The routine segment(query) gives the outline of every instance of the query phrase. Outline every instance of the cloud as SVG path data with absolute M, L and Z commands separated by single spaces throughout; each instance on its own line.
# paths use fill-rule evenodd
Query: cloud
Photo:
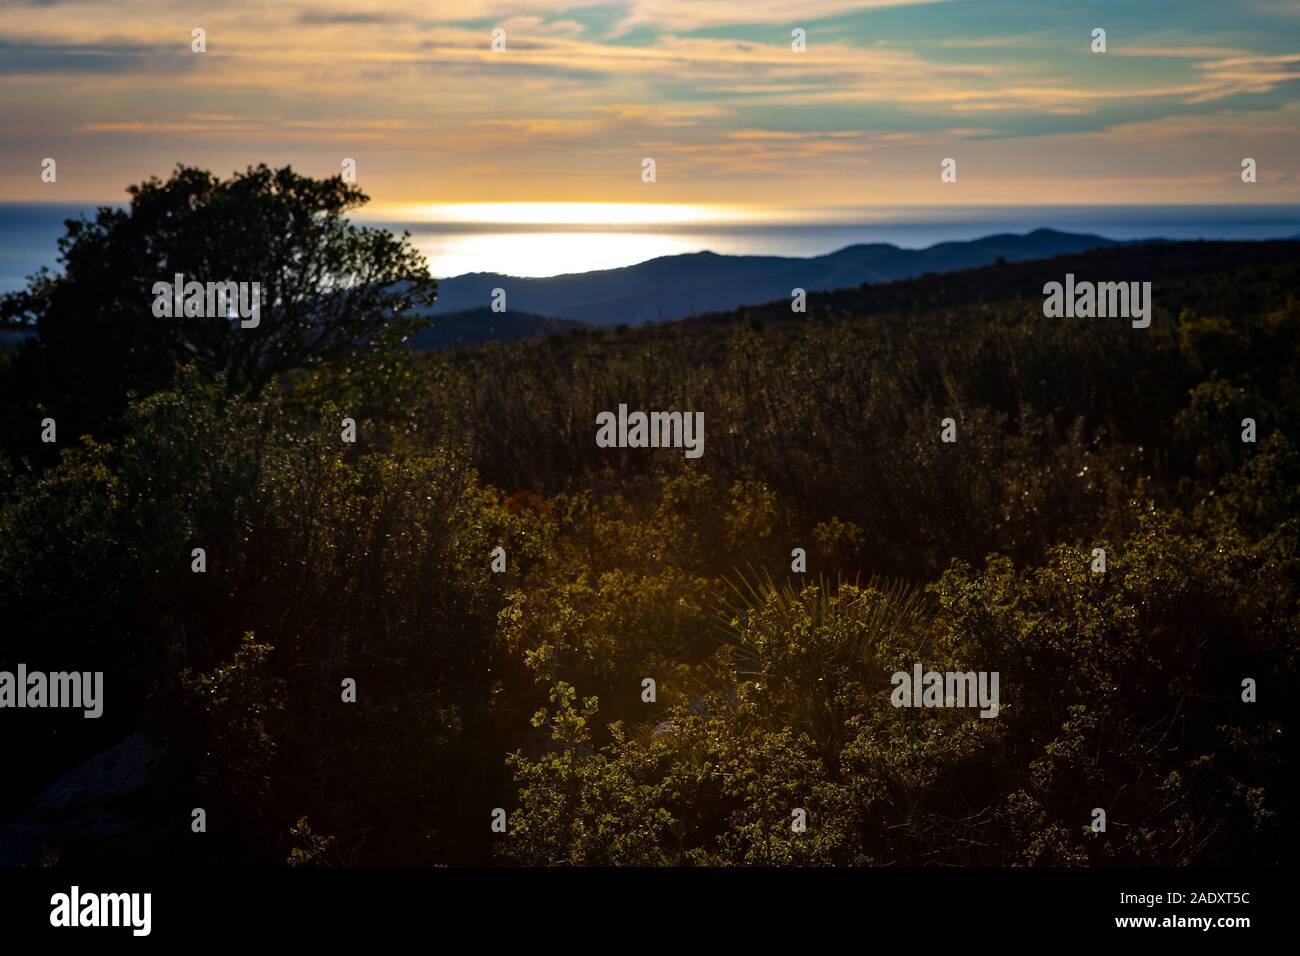
M 297 13 L 297 22 L 307 26 L 338 25 L 353 26 L 357 25 L 396 24 L 404 21 L 403 16 L 395 12 L 377 11 L 328 11 L 304 10 Z
M 632 0 L 627 15 L 620 24 L 620 31 L 637 25 L 650 24 L 680 33 L 703 28 L 740 24 L 795 24 L 827 19 L 852 13 L 886 8 L 950 2 L 950 0 L 820 0 L 815 6 L 801 7 L 786 0 L 744 0 L 740 3 L 729 0 Z
M 1019 34 L 1014 35 L 991 37 L 953 38 L 941 41 L 940 46 L 951 49 L 998 49 L 1020 47 L 1047 47 L 1053 39 L 1043 34 Z
M 1207 57 L 1248 55 L 1248 51 L 1238 49 L 1221 47 L 1173 46 L 1114 45 L 1109 48 L 1109 54 L 1120 56 L 1143 57 L 1151 58 L 1202 59 Z
M 9 75 L 85 74 L 119 74 L 134 73 L 161 67 L 174 72 L 182 71 L 189 66 L 178 53 L 151 45 L 129 42 L 55 43 L 31 43 L 11 41 L 0 37 L 0 74 Z
M 469 121 L 470 127 L 492 127 L 521 132 L 531 136 L 551 137 L 566 136 L 570 137 L 587 133 L 596 128 L 596 121 L 592 119 L 581 120 L 537 117 L 539 118 L 520 118 L 477 120 Z
M 494 177 L 519 180 L 519 190 L 620 190 L 626 170 L 657 149 L 673 170 L 655 188 L 729 190 L 729 176 L 771 191 L 812 176 L 830 190 L 857 177 L 866 162 L 898 178 L 956 140 L 1000 156 L 1005 176 L 1070 135 L 1070 150 L 1086 156 L 1109 150 L 1204 152 L 1204 136 L 1273 145 L 1278 155 L 1295 142 L 1292 81 L 1300 77 L 1300 55 L 1282 52 L 1277 21 L 1243 13 L 1230 31 L 1206 31 L 1184 47 L 1155 16 L 1143 33 L 1140 15 L 1106 57 L 1091 56 L 1045 21 L 1032 23 L 1033 34 L 1015 34 L 1017 4 L 988 0 L 976 21 L 971 6 L 939 0 L 828 0 L 804 8 L 784 0 L 544 0 L 465 0 L 443 5 L 416 0 L 233 0 L 210 6 L 163 0 L 77 0 L 39 5 L 0 0 L 0 41 L 0 111 L 5 119 L 4 157 L 61 149 L 95 156 L 95 175 L 117 188 L 183 158 L 225 169 L 274 158 L 336 171 L 338 158 L 368 150 L 385 174 L 366 187 L 372 191 L 479 190 Z M 789 26 L 808 25 L 811 43 L 804 54 L 790 49 Z M 208 31 L 208 53 L 190 52 L 190 31 L 197 25 Z M 0 196 L 31 186 L 0 170 Z M 491 50 L 490 27 L 507 28 L 507 52 Z M 1204 158 L 1187 176 L 1219 177 Z
M 1202 103 L 1238 94 L 1267 92 L 1284 83 L 1300 80 L 1300 53 L 1268 56 L 1239 56 L 1197 64 L 1206 79 L 1187 102 Z

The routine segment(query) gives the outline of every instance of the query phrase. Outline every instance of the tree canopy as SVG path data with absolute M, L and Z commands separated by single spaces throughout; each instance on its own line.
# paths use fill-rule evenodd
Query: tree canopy
M 170 384 L 177 361 L 193 361 L 209 378 L 219 373 L 232 391 L 257 393 L 276 375 L 323 361 L 361 360 L 377 346 L 391 345 L 422 328 L 419 311 L 433 302 L 437 290 L 423 258 L 404 235 L 353 224 L 346 215 L 369 200 L 359 188 L 337 176 L 320 180 L 260 164 L 224 179 L 198 168 L 179 166 L 166 181 L 154 177 L 130 188 L 127 207 L 100 207 L 93 219 L 70 220 L 59 244 L 61 273 L 44 270 L 31 278 L 26 289 L 0 298 L 0 318 L 7 327 L 33 331 L 9 374 L 10 391 L 67 421 L 79 432 L 90 432 L 123 407 L 128 391 L 142 397 Z M 176 275 L 198 283 L 257 282 L 261 292 L 261 320 L 251 328 L 224 316 L 160 318 L 153 313 L 155 283 L 171 283 Z

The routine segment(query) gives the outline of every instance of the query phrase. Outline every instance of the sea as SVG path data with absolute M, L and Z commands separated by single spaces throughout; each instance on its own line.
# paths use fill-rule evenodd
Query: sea
M 848 211 L 834 222 L 760 223 L 594 227 L 422 221 L 369 223 L 363 213 L 355 218 L 362 224 L 408 233 L 438 279 L 481 271 L 531 277 L 616 268 L 662 256 L 704 251 L 733 255 L 817 256 L 857 243 L 890 243 L 905 248 L 925 248 L 942 242 L 971 240 L 998 233 L 1024 233 L 1039 228 L 1093 234 L 1112 239 L 1249 240 L 1300 238 L 1300 205 L 1034 206 L 888 207 Z M 18 203 L 0 203 L 0 294 L 24 287 L 27 278 L 43 266 L 58 271 L 58 242 L 67 219 L 94 215 L 95 206 Z

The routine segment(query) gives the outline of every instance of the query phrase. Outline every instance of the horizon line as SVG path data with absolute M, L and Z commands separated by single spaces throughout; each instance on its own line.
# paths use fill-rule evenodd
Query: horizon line
M 346 214 L 350 220 L 390 227 L 439 225 L 451 231 L 600 231 L 623 230 L 639 232 L 721 230 L 774 227 L 828 227 L 924 225 L 936 220 L 911 221 L 897 218 L 901 214 L 929 216 L 942 211 L 941 222 L 965 221 L 977 226 L 979 213 L 1022 216 L 1038 211 L 1087 217 L 1116 212 L 1145 212 L 1162 216 L 1176 210 L 1179 218 L 1194 218 L 1197 213 L 1220 214 L 1231 210 L 1250 215 L 1266 212 L 1300 215 L 1300 202 L 1168 203 L 905 203 L 849 207 L 798 207 L 721 203 L 516 202 L 414 203 L 383 202 L 358 206 Z M 130 198 L 116 200 L 68 199 L 52 200 L 0 199 L 0 207 L 80 210 L 83 214 L 101 208 L 129 208 Z M 1041 224 L 1039 228 L 1061 228 Z

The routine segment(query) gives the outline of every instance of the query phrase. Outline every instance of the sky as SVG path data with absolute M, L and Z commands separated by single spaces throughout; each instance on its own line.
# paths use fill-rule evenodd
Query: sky
M 843 208 L 893 205 L 1279 203 L 1300 202 L 1300 0 L 812 0 L 628 0 L 624 1 L 226 0 L 216 4 L 157 0 L 0 0 L 0 201 L 120 202 L 128 185 L 186 163 L 224 174 L 261 162 L 331 176 L 351 157 L 375 215 L 431 215 L 549 221 L 547 208 L 580 221 L 722 218 L 833 218 Z M 1258 161 L 1257 183 L 1240 181 L 1244 157 Z M 957 182 L 940 182 L 940 162 L 956 159 Z M 57 161 L 57 182 L 41 182 L 41 162 Z M 1093 29 L 1106 30 L 1106 53 L 1091 51 Z M 190 49 L 195 27 L 206 33 L 206 53 Z M 642 182 L 645 158 L 655 159 L 655 182 Z M 806 33 L 806 51 L 791 49 L 795 28 Z M 497 28 L 505 30 L 505 51 L 491 49 Z

